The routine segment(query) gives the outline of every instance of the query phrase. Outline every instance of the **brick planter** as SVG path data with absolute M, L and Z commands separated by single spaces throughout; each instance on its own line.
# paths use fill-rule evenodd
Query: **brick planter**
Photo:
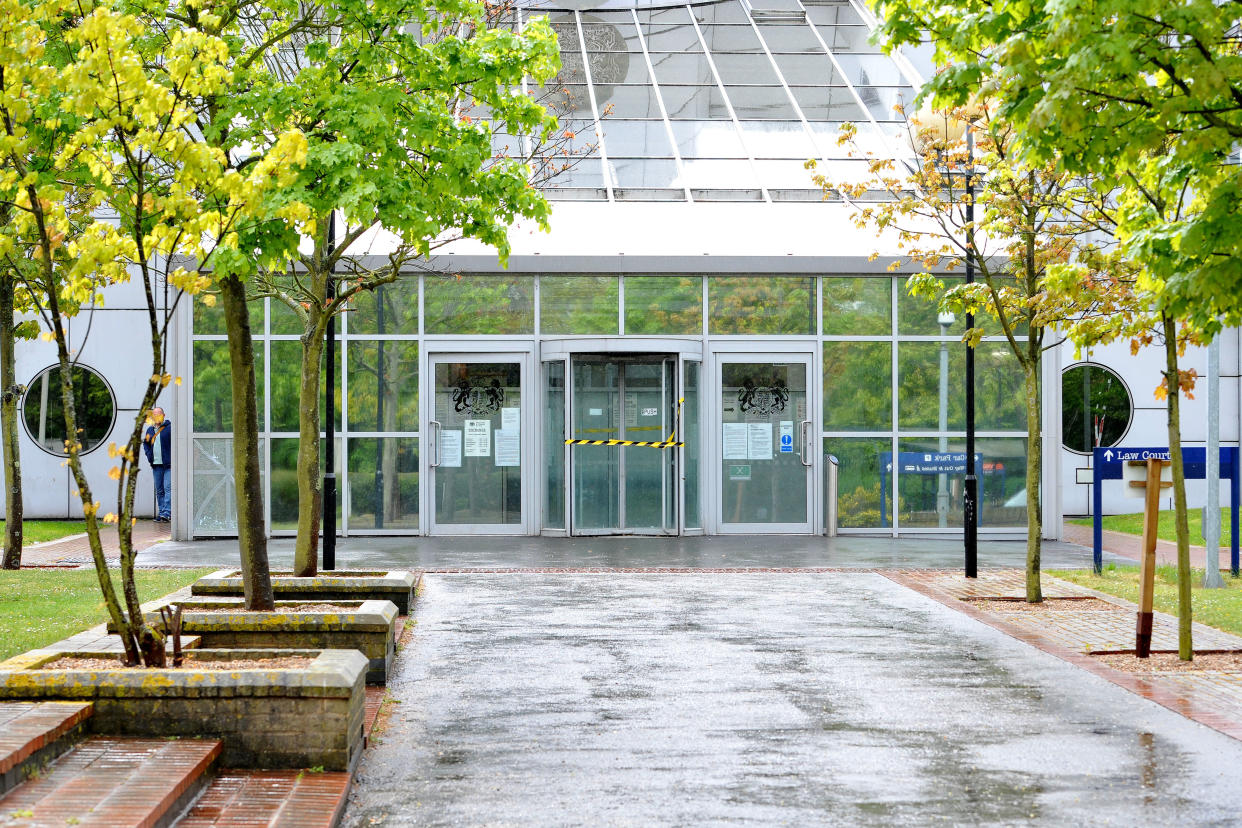
M 351 649 L 361 651 L 368 659 L 367 682 L 377 684 L 384 684 L 395 657 L 395 625 L 398 608 L 388 600 L 313 602 L 338 604 L 341 611 L 296 611 L 296 604 L 305 602 L 278 602 L 274 612 L 251 612 L 243 609 L 240 598 L 205 598 L 185 601 L 172 600 L 183 607 L 183 635 L 198 637 L 203 648 L 248 649 Z M 159 624 L 157 604 L 146 604 L 149 621 Z M 194 611 L 235 607 L 235 611 Z
M 272 584 L 275 597 L 279 600 L 326 601 L 347 600 L 389 600 L 396 604 L 399 614 L 408 616 L 414 603 L 416 591 L 421 580 L 421 573 L 406 571 L 355 571 L 341 570 L 309 578 L 293 577 L 287 573 L 272 573 Z M 225 569 L 210 574 L 200 579 L 192 585 L 192 594 L 196 596 L 239 596 L 243 595 L 242 580 L 238 571 Z
M 223 764 L 243 768 L 302 768 L 322 766 L 325 770 L 351 770 L 362 749 L 367 659 L 355 650 L 329 650 L 318 653 L 295 653 L 315 657 L 307 668 L 217 670 L 171 669 L 37 669 L 42 665 L 66 655 L 96 656 L 100 653 L 71 653 L 49 650 L 35 650 L 0 663 L 0 700 L 68 700 L 94 703 L 90 729 L 97 734 L 129 736 L 186 736 L 219 738 L 224 744 Z M 248 658 L 293 654 L 254 652 L 214 653 L 201 651 L 187 653 L 187 666 L 197 660 Z

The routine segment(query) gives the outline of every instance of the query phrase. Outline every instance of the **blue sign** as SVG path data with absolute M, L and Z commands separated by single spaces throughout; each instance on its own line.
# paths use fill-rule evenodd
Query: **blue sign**
M 781 434 L 779 452 L 782 453 L 793 453 L 793 434 Z
M 1102 567 L 1102 520 L 1103 504 L 1102 481 L 1123 479 L 1123 466 L 1130 462 L 1142 463 L 1149 459 L 1169 461 L 1171 456 L 1169 447 L 1096 447 L 1093 451 L 1092 499 L 1093 503 L 1093 563 L 1095 572 L 1099 574 Z M 1230 480 L 1231 570 L 1235 577 L 1239 574 L 1239 509 L 1242 504 L 1242 454 L 1237 447 L 1226 446 L 1219 449 L 1219 478 Z M 1204 479 L 1206 475 L 1206 447 L 1183 447 L 1182 452 L 1184 479 Z
M 1142 463 L 1149 459 L 1155 459 L 1167 462 L 1171 459 L 1168 447 L 1113 447 L 1094 450 L 1095 461 L 1094 476 L 1100 480 L 1123 479 L 1123 467 L 1126 463 L 1135 462 Z M 1206 474 L 1206 449 L 1202 447 L 1184 447 L 1182 453 L 1186 479 L 1202 479 Z M 1222 469 L 1227 462 L 1231 447 L 1222 447 L 1221 452 Z M 1222 473 L 1222 478 L 1229 476 Z
M 964 474 L 966 470 L 966 452 L 898 452 L 898 470 L 903 473 L 922 474 Z M 892 452 L 882 452 L 881 461 L 886 471 L 892 472 Z M 976 452 L 975 457 L 976 470 L 982 470 L 982 455 Z

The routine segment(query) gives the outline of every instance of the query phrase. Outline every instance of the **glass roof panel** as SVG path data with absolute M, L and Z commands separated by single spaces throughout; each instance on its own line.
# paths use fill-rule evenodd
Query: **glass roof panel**
M 587 53 L 608 52 L 642 52 L 641 43 L 632 20 L 628 15 L 615 17 L 609 20 L 600 20 L 597 15 L 588 13 L 582 16 L 582 34 Z
M 672 157 L 673 152 L 663 120 L 633 120 L 605 119 L 602 123 L 606 150 L 609 156 L 654 157 Z
M 783 87 L 777 86 L 734 86 L 725 88 L 738 119 L 796 119 L 797 115 Z
M 604 187 L 602 166 L 599 157 L 565 159 L 560 157 L 532 158 L 532 166 L 534 170 L 534 181 L 540 186 L 549 188 Z
M 722 82 L 727 85 L 736 84 L 774 85 L 780 82 L 767 55 L 763 54 L 714 53 L 712 57 Z
M 826 53 L 815 54 L 807 53 L 797 54 L 775 53 L 773 57 L 786 82 L 791 85 L 843 85 L 845 81 Z
M 825 26 L 854 26 L 866 29 L 867 25 L 852 6 L 846 3 L 827 5 L 806 5 L 808 19 L 813 23 Z
M 596 85 L 596 101 L 601 118 L 608 120 L 614 118 L 662 118 L 661 112 L 654 87 L 649 85 L 614 85 L 608 86 Z
M 878 156 L 891 156 L 893 148 L 883 140 L 879 132 L 869 123 L 855 123 L 857 130 L 852 144 L 843 145 L 839 144 L 840 132 L 843 122 L 810 122 L 809 126 L 819 148 L 819 158 L 848 158 L 851 152 L 872 153 Z
M 802 121 L 791 120 L 789 121 L 744 121 L 740 122 L 746 145 L 754 158 L 767 158 L 806 159 L 816 155 L 815 147 L 803 128 Z
M 903 116 L 894 109 L 899 105 L 909 108 L 916 96 L 910 87 L 857 87 L 857 92 L 870 111 L 872 116 L 878 121 L 904 121 Z
M 694 18 L 701 23 L 712 24 L 749 24 L 749 18 L 746 11 L 741 4 L 735 0 L 726 0 L 722 2 L 694 4 L 691 8 Z
M 750 162 L 742 160 L 688 159 L 683 162 L 685 178 L 677 183 L 696 189 L 747 189 L 760 187 L 759 180 Z
M 609 156 L 609 162 L 614 178 L 615 186 L 631 188 L 663 188 L 679 186 L 677 165 L 674 159 L 632 158 L 622 158 Z
M 865 53 L 881 53 L 880 46 L 870 43 L 870 30 L 865 27 L 843 26 L 816 26 L 817 30 L 831 51 L 836 52 Z
M 673 121 L 671 124 L 678 151 L 684 159 L 699 158 L 745 158 L 747 154 L 744 146 L 733 123 L 728 121 Z
M 737 52 L 762 53 L 762 47 L 751 25 L 705 25 L 701 27 L 703 38 L 712 53 L 721 52 Z
M 808 121 L 852 121 L 867 120 L 868 114 L 859 106 L 848 88 L 840 87 L 791 87 L 791 91 Z
M 841 54 L 836 56 L 849 80 L 857 86 L 880 85 L 895 85 L 908 83 L 895 63 L 885 55 L 871 55 Z
M 687 51 L 701 52 L 702 48 L 697 34 L 684 8 L 669 10 L 677 12 L 681 23 L 674 22 L 672 18 L 663 18 L 653 22 L 641 23 L 641 29 L 648 51 L 666 51 L 670 52 Z
M 716 82 L 706 55 L 702 53 L 653 53 L 649 55 L 655 74 L 656 81 L 661 84 L 712 84 Z
M 540 141 L 534 141 L 533 153 L 541 155 L 577 155 L 598 154 L 598 138 L 591 120 L 562 119 L 558 128 Z
M 552 114 L 560 118 L 590 118 L 594 117 L 587 91 L 587 86 L 581 83 L 573 84 L 550 83 L 546 86 L 531 86 L 529 94 Z
M 685 120 L 729 119 L 730 114 L 724 97 L 718 86 L 689 86 L 661 85 L 660 90 L 670 119 Z
M 771 52 L 813 53 L 823 53 L 824 49 L 808 25 L 770 24 L 764 24 L 759 26 L 760 33 Z
M 812 179 L 812 172 L 805 168 L 805 162 L 807 157 L 797 159 L 771 160 L 756 160 L 755 165 L 764 186 L 769 188 L 784 189 L 815 189 Z
M 688 26 L 691 22 L 684 4 L 660 8 L 636 9 L 636 15 L 644 34 L 656 29 L 666 28 L 670 26 Z

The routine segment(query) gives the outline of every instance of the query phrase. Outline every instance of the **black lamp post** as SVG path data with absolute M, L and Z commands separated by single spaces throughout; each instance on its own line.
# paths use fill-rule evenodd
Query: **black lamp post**
M 978 502 L 978 482 L 975 453 L 975 356 L 973 347 L 968 343 L 965 356 L 966 430 L 964 497 L 964 566 L 966 578 L 976 578 L 978 565 L 977 532 L 979 515 Z M 933 126 L 938 140 L 943 140 L 946 146 L 956 141 L 964 130 L 967 149 L 967 164 L 965 172 L 966 222 L 965 283 L 974 283 L 974 171 L 973 166 L 974 144 L 970 123 L 936 112 L 927 100 L 915 120 Z M 967 342 L 972 340 L 974 317 L 970 312 L 966 314 Z M 947 166 L 944 170 L 952 192 L 952 170 Z M 915 138 L 921 145 L 923 139 Z
M 965 377 L 966 389 L 966 459 L 964 489 L 964 536 L 965 578 L 977 578 L 978 481 L 975 464 L 975 355 L 973 346 L 968 344 L 966 350 Z M 973 135 L 968 123 L 966 129 L 968 161 L 965 177 L 967 240 L 965 268 L 965 281 L 968 285 L 974 282 L 974 190 L 972 178 L 973 172 Z M 966 319 L 968 342 L 972 341 L 974 322 L 973 314 L 967 312 Z
M 335 331 L 336 319 L 334 314 L 329 320 L 326 333 L 325 408 L 326 415 L 325 432 L 327 439 L 325 450 L 325 465 L 323 485 L 322 508 L 323 543 L 322 548 L 322 568 L 327 571 L 335 570 L 336 542 L 337 484 L 335 470 L 335 452 L 336 418 L 334 389 L 335 385 L 336 341 Z M 329 270 L 326 286 L 326 305 L 330 305 L 336 296 L 334 265 Z M 329 216 L 328 256 L 334 256 L 336 234 L 335 211 Z

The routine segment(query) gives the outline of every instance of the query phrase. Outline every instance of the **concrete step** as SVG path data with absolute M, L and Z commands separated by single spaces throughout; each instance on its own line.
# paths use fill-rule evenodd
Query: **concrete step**
M 0 799 L 0 826 L 55 826 L 76 825 L 85 828 L 161 828 L 172 824 L 208 781 L 207 774 L 221 753 L 222 743 L 212 740 L 182 740 L 93 737 L 81 743 L 48 767 L 45 772 L 19 785 Z
M 0 797 L 36 773 L 69 748 L 83 736 L 86 721 L 94 711 L 91 703 L 67 702 L 2 702 L 0 706 Z
M 300 828 L 336 828 L 343 813 L 350 784 L 350 773 L 334 772 L 239 770 L 223 772 L 212 780 L 206 789 L 185 815 L 175 823 L 176 828 Z

